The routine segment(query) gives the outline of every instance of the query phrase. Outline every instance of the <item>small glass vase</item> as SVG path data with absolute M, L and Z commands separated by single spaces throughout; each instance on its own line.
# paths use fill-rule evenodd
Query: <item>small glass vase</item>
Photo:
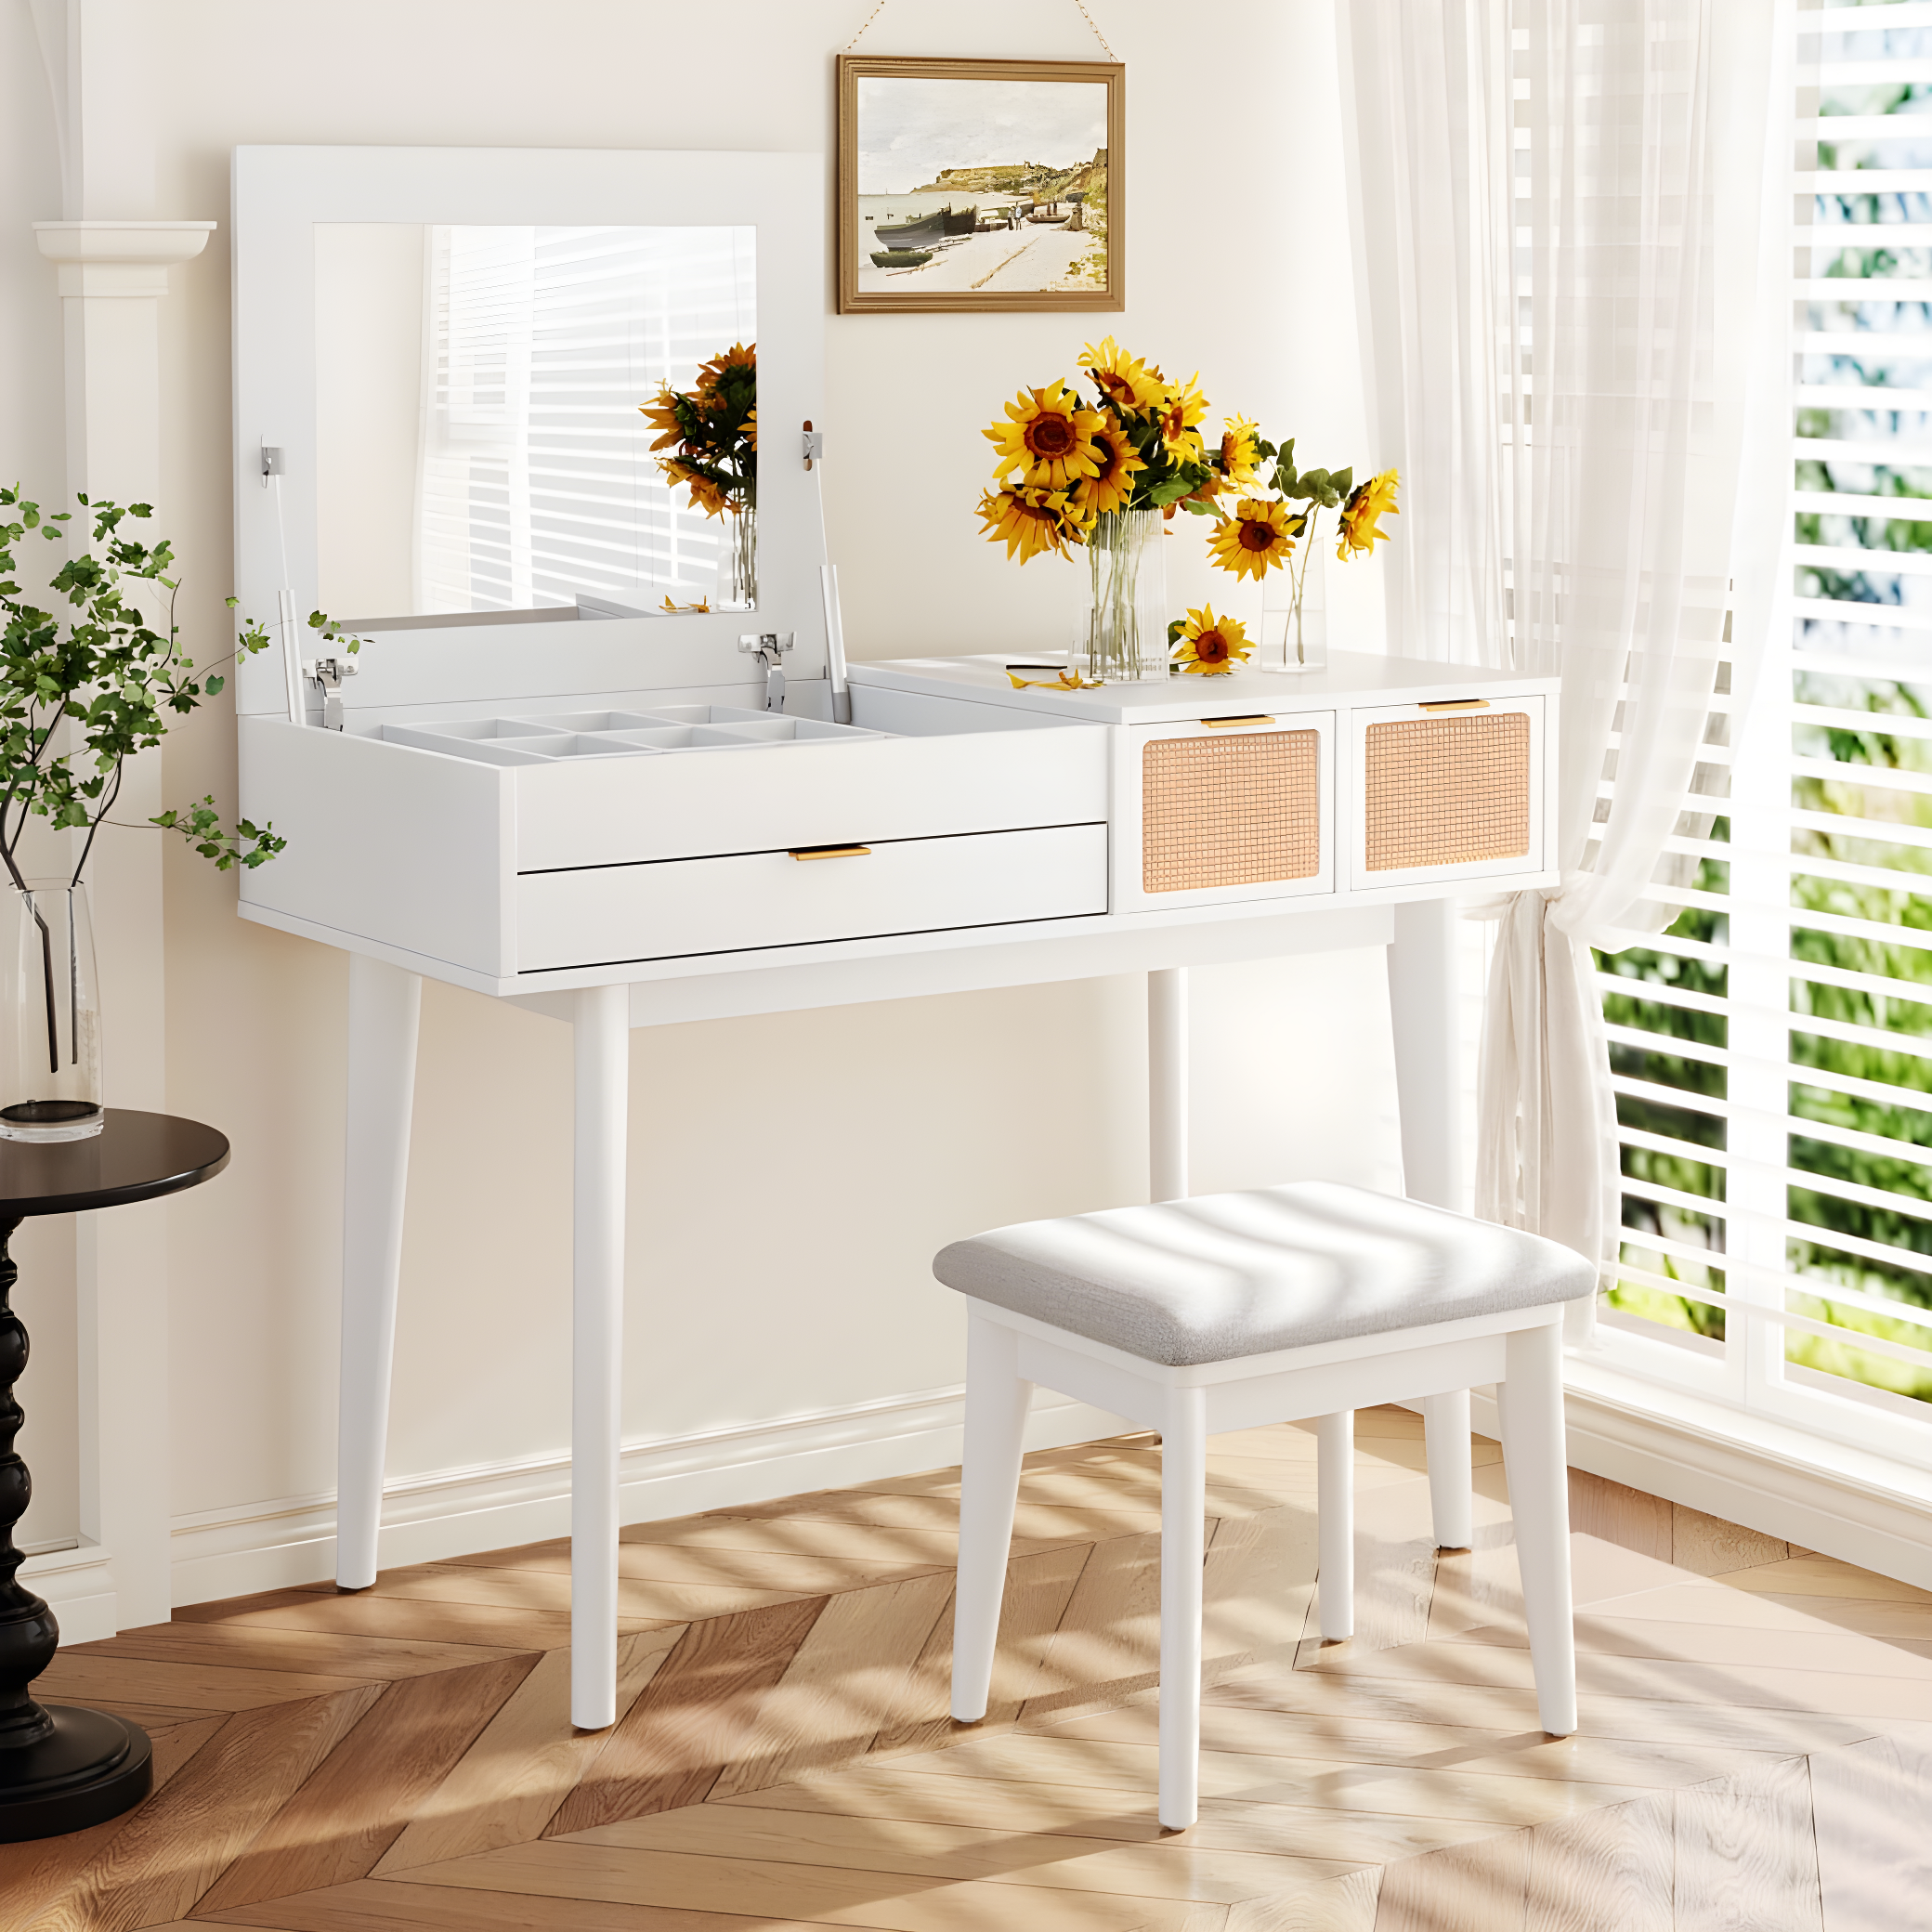
M 1328 655 L 1325 588 L 1325 544 L 1313 530 L 1284 566 L 1263 578 L 1261 646 L 1257 655 L 1260 668 L 1294 673 L 1325 669 Z
M 748 494 L 740 500 L 734 514 L 727 515 L 728 535 L 723 570 L 727 588 L 723 601 L 729 607 L 754 607 L 757 600 L 757 507 L 755 495 Z
M 1106 512 L 1096 516 L 1084 545 L 1090 572 L 1088 599 L 1077 621 L 1072 667 L 1087 678 L 1105 682 L 1129 682 L 1165 675 L 1167 595 L 1162 513 L 1152 509 Z
M 101 1132 L 103 1126 L 99 999 L 87 887 L 64 881 L 32 880 L 5 889 L 4 1025 L 0 1025 L 0 1139 L 40 1142 L 77 1141 Z

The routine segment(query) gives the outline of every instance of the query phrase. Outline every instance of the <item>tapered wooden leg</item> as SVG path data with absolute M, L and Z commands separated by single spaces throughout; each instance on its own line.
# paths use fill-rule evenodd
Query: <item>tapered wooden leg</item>
M 571 1721 L 581 1730 L 602 1729 L 615 1721 L 619 1506 L 629 1042 L 629 993 L 622 986 L 583 989 L 574 996 L 575 1065 L 572 1490 L 571 1502 Z
M 1578 1729 L 1560 1324 L 1553 1323 L 1510 1333 L 1507 1341 L 1506 1379 L 1496 1387 L 1503 1444 L 1541 1725 L 1549 1735 L 1568 1736 Z
M 1387 960 L 1405 1191 L 1409 1197 L 1454 1210 L 1461 1208 L 1463 1132 L 1460 1126 L 1459 1014 L 1457 1009 L 1457 911 L 1452 900 L 1430 900 L 1393 907 L 1393 935 Z
M 1032 1386 L 1017 1373 L 1017 1338 L 1012 1330 L 974 1312 L 969 1318 L 967 1391 L 954 1634 L 951 1711 L 956 1721 L 973 1723 L 986 1716 Z
M 1472 1470 L 1469 1397 L 1467 1390 L 1434 1395 L 1424 1400 L 1427 1458 L 1434 1535 L 1439 1549 L 1465 1549 L 1473 1546 Z
M 1327 1641 L 1343 1641 L 1353 1635 L 1353 1411 L 1344 1411 L 1320 1417 L 1317 1426 L 1318 1457 L 1318 1600 L 1321 1637 Z
M 339 1390 L 336 1580 L 341 1588 L 363 1589 L 375 1582 L 420 1012 L 421 976 L 366 956 L 350 955 Z
M 1197 1818 L 1202 1651 L 1202 1620 L 1207 1436 L 1206 1390 L 1198 1387 L 1169 1390 L 1162 1435 L 1162 1490 L 1160 1669 L 1158 1729 L 1158 1820 L 1163 1828 L 1179 1831 L 1193 1825 Z
M 1155 1202 L 1187 1198 L 1189 1192 L 1188 1150 L 1188 973 L 1183 967 L 1153 971 L 1148 973 L 1150 1197 Z

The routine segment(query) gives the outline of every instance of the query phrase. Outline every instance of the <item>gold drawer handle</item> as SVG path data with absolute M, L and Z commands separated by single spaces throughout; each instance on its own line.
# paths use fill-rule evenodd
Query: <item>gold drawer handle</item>
M 1230 728 L 1272 724 L 1278 721 L 1272 715 L 1249 715 L 1203 719 L 1199 722 L 1208 729 Z
M 1457 700 L 1439 700 L 1420 701 L 1417 708 L 1425 711 L 1452 711 L 1491 708 L 1489 700 L 1479 698 L 1466 698 Z
M 872 848 L 862 845 L 831 845 L 804 848 L 789 849 L 789 855 L 795 860 L 801 861 L 869 855 Z

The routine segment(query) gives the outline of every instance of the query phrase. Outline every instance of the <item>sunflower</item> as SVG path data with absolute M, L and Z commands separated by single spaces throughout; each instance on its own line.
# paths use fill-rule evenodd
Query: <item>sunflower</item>
M 1377 519 L 1383 515 L 1400 515 L 1395 501 L 1400 473 L 1391 468 L 1378 474 L 1356 488 L 1348 498 L 1340 513 L 1340 539 L 1336 554 L 1343 563 L 1361 554 L 1372 554 L 1377 540 L 1388 541 L 1389 533 L 1377 528 Z
M 1036 555 L 1049 552 L 1064 557 L 1070 544 L 1083 543 L 1085 513 L 1064 493 L 1025 484 L 984 492 L 978 509 L 988 542 L 1005 542 L 1010 560 L 1016 557 L 1023 565 Z
M 1100 514 L 1127 509 L 1134 490 L 1133 475 L 1147 469 L 1124 431 L 1106 422 L 1093 433 L 1092 450 L 1100 468 L 1079 481 L 1073 493 L 1075 502 L 1088 514 Z
M 658 394 L 651 404 L 640 407 L 639 412 L 645 414 L 651 427 L 660 432 L 650 447 L 655 450 L 669 447 L 682 440 L 685 433 L 677 411 L 678 398 L 668 385 L 661 385 Z
M 1258 447 L 1258 425 L 1253 420 L 1238 417 L 1224 418 L 1224 428 L 1216 466 L 1228 482 L 1240 486 L 1251 484 L 1257 477 L 1260 460 Z
M 755 406 L 750 412 L 743 426 L 743 433 L 751 449 L 755 452 L 758 448 L 757 426 L 757 411 Z
M 739 369 L 755 370 L 755 345 L 747 346 L 740 343 L 720 353 L 699 366 L 698 386 L 700 390 L 715 388 L 730 370 Z
M 1063 492 L 1101 467 L 1091 438 L 1104 422 L 1100 412 L 1080 407 L 1080 398 L 1056 380 L 1044 388 L 1021 389 L 1014 402 L 1004 405 L 1009 421 L 982 432 L 997 445 L 1000 457 L 992 473 L 1001 482 L 1016 470 L 1026 486 Z
M 1251 651 L 1243 624 L 1232 618 L 1218 617 L 1210 605 L 1187 612 L 1187 621 L 1180 627 L 1179 646 L 1172 655 L 1187 672 L 1221 674 L 1232 672 Z
M 1158 406 L 1157 422 L 1163 442 L 1170 457 L 1177 462 L 1198 462 L 1204 459 L 1203 440 L 1195 425 L 1205 417 L 1208 403 L 1198 388 L 1198 372 L 1185 382 L 1166 385 Z
M 714 479 L 685 463 L 660 458 L 659 465 L 672 490 L 687 484 L 690 493 L 690 507 L 703 510 L 707 517 L 736 512 L 737 506 Z
M 1089 372 L 1104 398 L 1121 412 L 1129 414 L 1155 409 L 1163 401 L 1167 387 L 1158 371 L 1119 347 L 1111 335 L 1099 346 L 1085 345 L 1078 364 Z
M 1285 502 L 1247 498 L 1236 503 L 1234 516 L 1223 518 L 1208 544 L 1213 564 L 1236 575 L 1251 575 L 1258 580 L 1287 560 L 1304 520 L 1298 516 L 1291 519 Z

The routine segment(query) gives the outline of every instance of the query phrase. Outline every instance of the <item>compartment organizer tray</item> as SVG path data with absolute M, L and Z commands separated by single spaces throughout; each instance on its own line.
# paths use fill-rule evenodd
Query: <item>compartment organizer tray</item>
M 620 711 L 578 711 L 385 724 L 380 730 L 384 740 L 491 764 L 522 765 L 577 759 L 701 752 L 881 738 L 891 734 L 756 710 L 710 705 L 670 706 L 650 712 Z

